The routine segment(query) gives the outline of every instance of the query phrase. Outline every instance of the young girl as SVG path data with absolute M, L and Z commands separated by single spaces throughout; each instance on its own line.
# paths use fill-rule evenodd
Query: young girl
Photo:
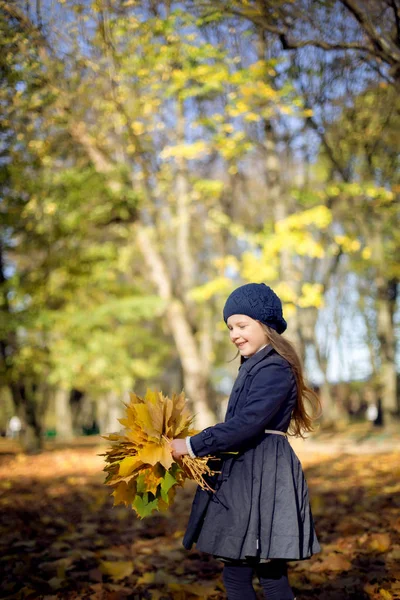
M 209 553 L 224 563 L 223 578 L 229 600 L 256 600 L 256 595 L 251 581 L 255 570 L 267 600 L 294 600 L 287 576 L 287 561 L 307 559 L 320 550 L 311 514 L 307 485 L 301 465 L 289 443 L 286 433 L 289 427 L 291 435 L 302 436 L 303 432 L 313 431 L 312 422 L 319 405 L 318 397 L 305 385 L 300 361 L 293 346 L 281 336 L 287 326 L 282 314 L 282 303 L 273 290 L 264 284 L 250 283 L 237 288 L 228 298 L 223 310 L 223 316 L 230 332 L 230 338 L 241 354 L 241 364 L 229 401 L 224 423 L 220 423 L 184 440 L 176 439 L 171 442 L 171 451 L 174 458 L 178 459 L 185 454 L 202 457 L 209 455 L 218 457 L 221 472 L 208 480 L 215 493 L 197 488 L 183 544 L 189 550 L 195 541 L 197 550 Z M 312 417 L 307 413 L 304 400 L 308 401 L 312 409 Z

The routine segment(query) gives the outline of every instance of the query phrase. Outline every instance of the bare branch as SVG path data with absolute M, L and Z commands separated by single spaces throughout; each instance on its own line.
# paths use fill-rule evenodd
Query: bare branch
M 375 54 L 390 65 L 398 65 L 400 61 L 400 49 L 395 46 L 385 39 L 373 25 L 367 14 L 360 9 L 357 3 L 353 0 L 339 0 L 344 5 L 357 21 L 367 35 L 372 45 L 375 50 Z
M 286 34 L 281 33 L 279 37 L 284 50 L 297 49 L 309 46 L 320 48 L 326 51 L 349 50 L 356 50 L 367 53 L 373 56 L 377 55 L 369 48 L 356 42 L 340 42 L 332 44 L 320 40 L 312 39 L 299 41 L 289 40 Z
M 400 46 L 400 16 L 398 7 L 396 3 L 396 0 L 389 0 L 389 4 L 393 10 L 395 22 L 396 24 L 397 38 L 397 42 Z
M 320 126 L 316 123 L 312 117 L 307 117 L 306 121 L 311 127 L 317 133 L 320 138 L 323 145 L 330 159 L 336 170 L 343 180 L 343 181 L 348 182 L 348 176 L 345 171 L 343 167 L 337 159 L 333 149 L 326 137 L 321 131 Z
M 294 50 L 309 47 L 318 48 L 326 52 L 351 51 L 360 53 L 370 63 L 380 63 L 390 67 L 391 82 L 399 85 L 400 73 L 400 15 L 396 0 L 387 0 L 387 5 L 392 8 L 394 15 L 394 25 L 397 30 L 397 40 L 393 39 L 389 33 L 382 33 L 378 26 L 374 25 L 367 10 L 355 0 L 339 0 L 349 16 L 355 20 L 364 36 L 364 40 L 343 41 L 327 41 L 317 34 L 307 39 L 297 39 L 293 33 L 293 24 L 297 19 L 307 18 L 314 27 L 309 15 L 305 15 L 295 4 L 289 11 L 282 6 L 277 6 L 267 0 L 261 0 L 256 6 L 238 1 L 233 7 L 231 2 L 224 7 L 224 15 L 245 19 L 267 32 L 271 33 L 279 38 L 283 50 Z M 203 16 L 209 16 L 221 13 L 221 9 L 217 9 L 206 0 L 197 4 Z

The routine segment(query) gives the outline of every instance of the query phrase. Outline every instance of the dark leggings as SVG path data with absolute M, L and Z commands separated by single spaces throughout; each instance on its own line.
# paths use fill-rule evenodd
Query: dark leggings
M 287 572 L 287 561 L 275 559 L 268 563 L 261 563 L 254 566 L 232 562 L 224 564 L 223 575 L 223 579 L 227 594 L 228 600 L 256 600 L 257 598 L 252 583 L 253 574 L 255 572 L 259 580 L 265 596 L 266 600 L 294 600 L 294 596 L 288 581 Z

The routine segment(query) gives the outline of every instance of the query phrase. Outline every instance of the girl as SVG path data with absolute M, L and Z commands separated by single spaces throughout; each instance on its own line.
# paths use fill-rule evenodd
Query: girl
M 310 509 L 307 485 L 300 462 L 289 444 L 286 432 L 289 428 L 292 435 L 303 437 L 303 432 L 313 431 L 312 422 L 320 405 L 317 396 L 305 385 L 300 361 L 292 345 L 282 335 L 287 326 L 282 314 L 282 303 L 273 290 L 264 284 L 250 283 L 237 288 L 228 298 L 223 310 L 223 316 L 230 332 L 230 340 L 238 347 L 241 358 L 239 372 L 230 396 L 224 423 L 220 423 L 184 440 L 176 439 L 171 442 L 171 453 L 176 460 L 185 454 L 202 457 L 210 455 L 219 457 L 220 472 L 208 480 L 215 493 L 197 488 L 183 544 L 189 550 L 195 541 L 197 550 L 209 553 L 224 563 L 223 578 L 229 600 L 256 600 L 256 595 L 251 581 L 255 570 L 267 600 L 294 600 L 287 576 L 287 561 L 307 559 L 320 550 Z M 305 399 L 313 408 L 312 417 L 306 412 Z

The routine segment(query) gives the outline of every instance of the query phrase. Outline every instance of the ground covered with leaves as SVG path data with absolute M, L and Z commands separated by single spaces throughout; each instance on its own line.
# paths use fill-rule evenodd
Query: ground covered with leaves
M 49 450 L 36 455 L 3 451 L 0 455 L 0 598 L 32 599 L 149 600 L 188 600 L 202 598 L 221 600 L 226 597 L 222 583 L 222 564 L 206 554 L 184 550 L 182 543 L 195 486 L 189 482 L 178 494 L 170 511 L 139 520 L 132 511 L 121 505 L 113 507 L 109 488 L 104 485 L 103 459 L 96 454 L 104 451 L 104 446 L 70 448 Z M 388 600 L 400 598 L 400 452 L 327 455 L 314 451 L 301 455 L 309 486 L 318 536 L 322 546 L 322 552 L 306 561 L 290 563 L 290 580 L 298 600 L 336 600 L 353 599 Z M 255 586 L 260 599 L 262 594 L 255 579 Z

